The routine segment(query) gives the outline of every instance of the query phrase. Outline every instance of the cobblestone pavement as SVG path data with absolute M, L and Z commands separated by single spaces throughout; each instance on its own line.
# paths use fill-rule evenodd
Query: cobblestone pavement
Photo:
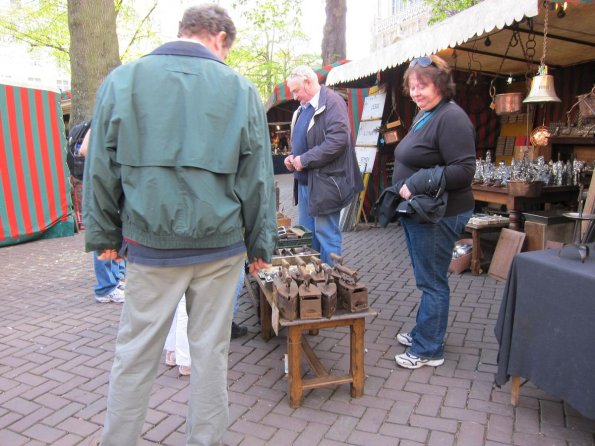
M 415 287 L 401 229 L 393 223 L 387 229 L 367 228 L 345 233 L 344 250 L 347 265 L 358 268 L 362 281 L 368 285 L 370 304 L 380 314 L 366 324 L 365 397 L 352 399 L 347 385 L 307 391 L 302 408 L 289 408 L 283 359 L 286 348 L 285 332 L 265 343 L 260 336 L 256 312 L 244 289 L 239 322 L 249 328 L 248 336 L 232 341 L 229 359 L 230 426 L 224 438 L 225 445 L 325 445 L 402 445 L 491 445 L 594 445 L 595 421 L 584 418 L 572 408 L 529 383 L 522 388 L 519 407 L 510 406 L 510 384 L 498 390 L 493 383 L 498 348 L 493 332 L 504 284 L 485 275 L 474 277 L 469 272 L 451 277 L 452 297 L 444 366 L 410 371 L 396 367 L 394 355 L 405 350 L 395 341 L 396 333 L 413 325 L 419 294 Z M 105 414 L 108 379 L 121 305 L 94 303 L 92 289 L 94 278 L 91 255 L 82 252 L 82 235 L 72 237 L 41 240 L 0 249 L 0 445 L 85 445 L 100 431 Z M 140 445 L 183 445 L 189 378 L 178 376 L 177 369 L 160 365 Z M 326 367 L 335 371 L 348 371 L 349 334 L 346 328 L 323 330 L 310 341 Z M 296 221 L 295 210 L 290 204 L 291 175 L 279 175 L 282 209 Z

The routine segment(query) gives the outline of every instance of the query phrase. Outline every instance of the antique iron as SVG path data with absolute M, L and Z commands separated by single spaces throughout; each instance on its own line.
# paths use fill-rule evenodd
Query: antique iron
M 303 281 L 298 290 L 300 319 L 318 319 L 322 317 L 321 296 L 321 292 L 315 284 L 311 283 L 311 279 L 309 271 L 307 270 L 305 266 L 300 266 L 299 268 Z
M 325 279 L 322 283 L 318 284 L 318 286 L 321 292 L 321 297 L 322 317 L 330 318 L 336 313 L 337 307 L 337 287 L 333 277 L 333 272 L 331 267 L 325 264 L 323 266 L 323 272 Z
M 282 317 L 292 321 L 298 318 L 298 287 L 296 283 L 289 274 L 288 268 L 289 264 L 285 261 L 286 265 L 281 266 L 280 275 L 275 276 L 273 283 L 273 292 L 276 297 L 277 306 Z
M 330 254 L 335 263 L 334 266 L 335 271 L 340 274 L 337 282 L 338 286 L 338 305 L 351 312 L 356 312 L 368 310 L 368 291 L 366 286 L 357 281 L 357 272 L 342 265 L 343 258 L 334 254 Z
M 323 264 L 319 257 L 312 257 L 311 262 L 314 266 L 314 270 L 315 271 L 311 272 L 311 277 L 312 281 L 318 285 L 326 280 L 325 276 L 325 272 L 323 270 Z

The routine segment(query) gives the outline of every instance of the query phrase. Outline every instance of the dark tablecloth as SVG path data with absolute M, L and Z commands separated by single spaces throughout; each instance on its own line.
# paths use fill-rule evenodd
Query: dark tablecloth
M 273 159 L 274 175 L 290 173 L 287 169 L 284 164 L 284 159 L 285 159 L 287 155 L 272 155 Z
M 495 330 L 496 337 L 500 345 L 496 378 L 496 385 L 504 385 L 511 376 L 520 376 L 527 379 L 548 393 L 564 400 L 586 417 L 595 419 L 595 245 L 591 245 L 591 256 L 583 264 L 569 246 L 564 249 L 560 257 L 558 249 L 522 253 L 515 256 L 508 277 Z

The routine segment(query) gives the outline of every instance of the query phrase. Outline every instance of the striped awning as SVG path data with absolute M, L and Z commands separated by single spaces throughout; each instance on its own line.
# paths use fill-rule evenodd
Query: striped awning
M 273 107 L 281 103 L 292 100 L 293 98 L 285 80 L 284 82 L 277 84 L 274 88 L 273 92 L 265 104 L 265 111 L 269 111 Z M 320 84 L 325 84 L 328 73 L 334 68 L 349 62 L 347 59 L 342 59 L 338 61 L 321 67 L 313 68 L 317 75 Z
M 73 235 L 74 227 L 69 216 L 71 207 L 69 174 L 66 162 L 66 145 L 59 93 L 35 89 L 0 84 L 0 246 L 17 243 L 41 236 L 51 229 L 63 235 Z M 59 231 L 55 230 L 56 226 L 62 227 Z M 63 228 L 73 228 L 68 231 Z

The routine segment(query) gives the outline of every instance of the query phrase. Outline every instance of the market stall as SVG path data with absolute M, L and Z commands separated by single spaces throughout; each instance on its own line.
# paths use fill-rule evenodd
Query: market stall
M 60 94 L 55 92 L 0 84 L 0 246 L 10 245 L 42 237 L 46 238 L 73 235 L 74 227 L 71 212 L 70 187 L 66 162 L 64 127 L 60 105 Z
M 401 92 L 403 74 L 412 58 L 439 53 L 453 68 L 457 91 L 456 101 L 468 112 L 477 132 L 477 158 L 484 158 L 489 151 L 495 165 L 502 161 L 508 165 L 514 157 L 522 157 L 525 150 L 533 149 L 532 156 L 543 155 L 546 163 L 550 160 L 563 162 L 576 159 L 588 164 L 595 160 L 594 122 L 577 107 L 578 99 L 587 97 L 583 105 L 593 104 L 595 99 L 587 94 L 593 89 L 595 62 L 595 41 L 591 29 L 595 19 L 595 6 L 586 2 L 571 2 L 562 10 L 553 2 L 534 0 L 486 0 L 462 12 L 366 57 L 338 67 L 328 75 L 327 86 L 364 87 L 376 84 L 386 91 L 387 97 L 383 118 L 383 125 L 399 119 L 405 132 L 416 112 L 413 102 Z M 390 181 L 392 160 L 397 141 L 388 143 L 380 136 L 371 191 L 373 200 Z M 552 97 L 543 102 L 536 100 L 525 105 L 522 101 L 543 65 L 549 68 L 548 90 L 552 91 Z M 551 138 L 544 145 L 531 147 L 531 131 L 544 129 Z M 499 109 L 500 102 L 509 92 L 517 96 L 519 107 L 515 109 Z

